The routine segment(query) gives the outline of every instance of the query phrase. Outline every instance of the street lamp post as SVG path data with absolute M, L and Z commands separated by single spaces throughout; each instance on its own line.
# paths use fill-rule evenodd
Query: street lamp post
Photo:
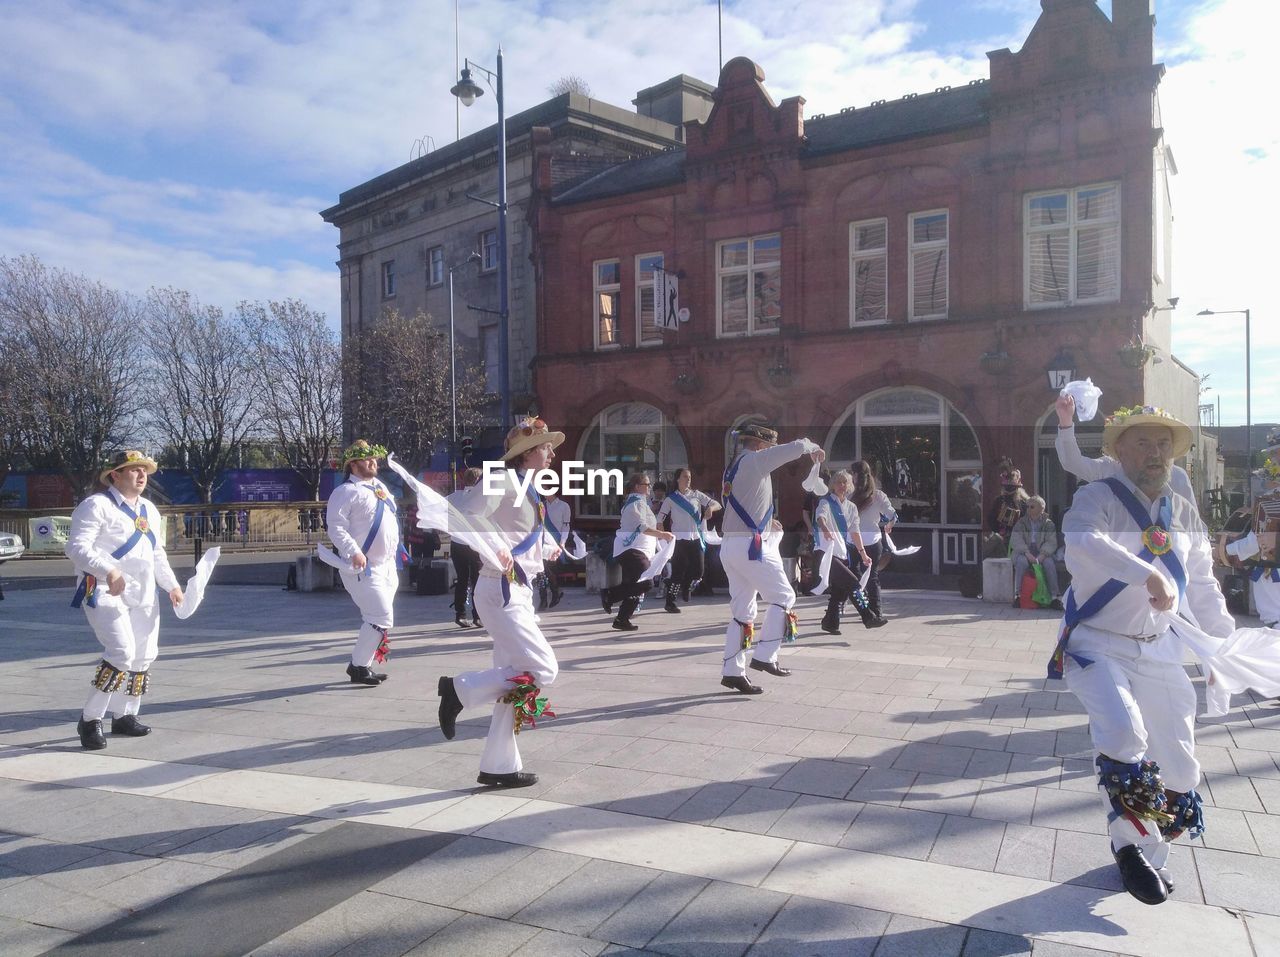
M 496 207 L 498 214 L 497 245 L 499 277 L 499 365 L 501 412 L 500 426 L 503 433 L 511 424 L 509 369 L 509 314 L 507 226 L 508 222 L 506 138 L 503 87 L 503 51 L 499 46 L 496 59 L 496 70 L 492 72 L 465 58 L 458 83 L 449 90 L 465 106 L 471 106 L 484 91 L 470 76 L 473 68 L 485 74 L 494 90 L 498 116 L 497 129 L 498 199 L 496 203 L 468 194 L 468 198 Z
M 1246 438 L 1247 454 L 1246 475 L 1245 479 L 1247 503 L 1251 509 L 1253 505 L 1253 487 L 1252 478 L 1253 450 L 1251 426 L 1251 362 L 1250 339 L 1250 310 L 1217 310 L 1205 309 L 1196 314 L 1200 316 L 1229 315 L 1233 314 L 1245 316 L 1246 399 Z
M 456 475 L 455 458 L 457 450 L 457 404 L 456 381 L 455 337 L 454 286 L 453 275 L 455 271 L 481 259 L 480 255 L 473 251 L 464 262 L 448 267 L 449 327 L 450 382 L 451 410 L 450 459 L 451 487 L 456 491 Z

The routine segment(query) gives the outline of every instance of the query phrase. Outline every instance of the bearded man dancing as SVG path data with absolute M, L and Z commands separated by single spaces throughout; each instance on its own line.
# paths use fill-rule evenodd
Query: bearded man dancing
M 1126 890 L 1145 904 L 1162 904 L 1173 888 L 1166 866 L 1171 841 L 1187 830 L 1193 837 L 1204 831 L 1200 796 L 1194 790 L 1201 774 L 1194 747 L 1195 691 L 1182 665 L 1185 643 L 1179 636 L 1177 613 L 1193 617 L 1205 633 L 1221 637 L 1231 634 L 1235 627 L 1213 574 L 1207 533 L 1192 502 L 1173 492 L 1168 483 L 1173 460 L 1185 454 L 1193 443 L 1190 427 L 1152 406 L 1117 411 L 1104 425 L 1104 451 L 1118 461 L 1123 474 L 1092 483 L 1078 491 L 1063 523 L 1067 567 L 1074 579 L 1067 597 L 1063 632 L 1049 667 L 1049 678 L 1063 677 L 1087 712 L 1101 788 L 1105 792 L 1111 846 Z
M 778 446 L 776 430 L 750 423 L 737 430 L 741 448 L 725 472 L 723 485 L 725 506 L 721 560 L 729 582 L 731 621 L 727 626 L 721 685 L 744 694 L 763 694 L 763 689 L 749 681 L 745 674 L 749 655 L 751 669 L 784 678 L 791 672 L 776 664 L 783 637 L 794 637 L 796 625 L 792 608 L 796 597 L 776 546 L 783 526 L 773 518 L 773 493 L 771 471 L 806 454 L 819 463 L 825 460 L 825 452 L 806 438 Z M 757 609 L 757 595 L 768 603 L 759 638 L 755 636 L 754 621 Z
M 152 730 L 137 719 L 143 694 L 150 688 L 149 668 L 158 653 L 159 609 L 155 594 L 156 584 L 166 591 L 174 608 L 183 603 L 183 592 L 170 565 L 162 542 L 150 525 L 161 515 L 155 505 L 141 496 L 150 475 L 158 469 L 155 461 L 138 450 L 125 451 L 101 472 L 99 480 L 107 489 L 89 496 L 76 507 L 65 552 L 80 576 L 72 607 L 84 607 L 86 617 L 104 651 L 91 683 L 93 687 L 76 728 L 83 748 L 97 750 L 107 747 L 101 721 L 112 710 L 111 734 L 142 737 Z
M 387 674 L 373 671 L 372 664 L 386 660 L 389 647 L 388 633 L 394 623 L 393 602 L 399 586 L 398 563 L 407 560 L 400 538 L 400 525 L 393 496 L 378 478 L 378 459 L 387 457 L 386 449 L 359 439 L 343 452 L 342 463 L 348 480 L 335 488 L 329 497 L 326 518 L 329 536 L 344 563 L 339 569 L 346 590 L 360 610 L 362 621 L 346 671 L 352 683 L 375 686 L 388 678 Z

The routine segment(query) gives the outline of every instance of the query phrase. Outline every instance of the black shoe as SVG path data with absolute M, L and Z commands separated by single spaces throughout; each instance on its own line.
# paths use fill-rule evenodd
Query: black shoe
M 77 731 L 83 748 L 89 750 L 98 750 L 107 748 L 107 742 L 102 730 L 102 723 L 101 719 L 87 720 L 82 717 L 77 723 Z
M 382 679 L 374 675 L 369 667 L 357 666 L 353 664 L 348 664 L 346 671 L 349 677 L 351 683 L 367 685 L 368 686 L 376 686 L 380 684 Z
M 545 593 L 541 593 L 539 601 L 538 610 L 546 610 L 548 607 L 548 601 L 547 597 Z
M 438 711 L 439 723 L 443 734 L 446 739 L 454 739 L 456 732 L 456 718 L 464 707 L 458 697 L 451 677 L 443 676 L 438 681 L 438 693 L 440 700 Z
M 723 676 L 721 680 L 721 685 L 747 695 L 755 695 L 764 693 L 764 689 L 751 683 L 745 676 Z
M 788 669 L 783 668 L 772 662 L 762 661 L 752 659 L 750 662 L 751 669 L 765 672 L 774 676 L 781 677 L 789 676 L 792 672 Z
M 370 665 L 369 672 L 370 676 L 380 682 L 386 681 L 389 676 L 388 674 L 375 672 Z
M 563 595 L 563 590 L 556 590 L 552 596 L 549 605 L 550 608 L 554 608 L 561 602 Z
M 135 715 L 129 714 L 112 718 L 111 729 L 111 734 L 135 737 L 145 736 L 151 732 L 151 727 L 140 723 Z
M 674 613 L 679 614 L 683 611 L 677 606 L 673 597 L 668 597 L 664 606 L 664 611 L 668 613 Z
M 538 777 L 535 773 L 522 771 L 501 774 L 497 774 L 486 772 L 480 772 L 477 778 L 477 783 L 493 788 L 518 788 L 530 786 L 537 783 Z
M 462 615 L 456 615 L 455 618 L 455 624 L 460 627 L 465 628 L 470 627 L 469 623 L 466 621 Z
M 473 616 L 472 625 L 473 627 L 478 628 L 483 627 L 481 620 L 478 616 Z
M 1147 860 L 1140 847 L 1136 845 L 1128 845 L 1113 853 L 1121 875 L 1123 885 L 1130 894 L 1141 902 L 1150 905 L 1156 905 L 1162 903 L 1167 899 L 1168 893 L 1166 886 L 1159 873 Z
M 823 632 L 833 635 L 841 635 L 838 618 L 834 616 L 827 616 L 823 618 L 820 627 Z
M 613 615 L 613 602 L 608 597 L 605 591 L 602 589 L 600 594 L 601 596 L 601 605 L 606 614 Z
M 1171 874 L 1167 868 L 1160 868 L 1156 870 L 1165 887 L 1167 894 L 1172 894 L 1174 890 L 1174 885 Z
M 617 618 L 612 623 L 612 628 L 616 630 L 625 631 L 635 631 L 639 630 L 638 626 L 628 620 Z

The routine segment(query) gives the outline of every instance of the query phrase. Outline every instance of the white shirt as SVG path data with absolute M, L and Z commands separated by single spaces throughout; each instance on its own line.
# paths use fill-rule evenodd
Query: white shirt
M 639 550 L 647 557 L 651 557 L 656 553 L 658 540 L 653 536 L 644 534 L 645 529 L 656 529 L 657 521 L 647 499 L 641 496 L 636 496 L 622 510 L 619 529 L 616 534 L 613 553 L 615 557 L 628 550 Z
M 538 512 L 534 497 L 536 493 L 531 486 L 517 505 L 518 490 L 513 480 L 514 471 L 502 470 L 500 495 L 484 495 L 484 482 L 479 483 L 449 498 L 485 538 L 496 553 L 504 549 L 510 551 L 523 542 L 539 525 Z M 529 549 L 521 554 L 513 556 L 529 582 L 544 569 L 544 557 L 552 552 L 554 544 L 544 530 Z
M 677 506 L 671 498 L 671 492 L 664 500 L 656 517 L 658 525 L 667 517 L 671 517 L 671 530 L 675 540 L 696 540 L 700 539 L 699 530 L 705 510 L 713 503 L 713 499 L 705 493 L 691 489 L 685 493 L 679 493 L 677 488 L 676 494 L 681 494 L 698 513 L 697 520 L 682 507 Z
M 889 522 L 896 522 L 897 514 L 888 498 L 882 490 L 877 488 L 864 508 L 858 510 L 858 517 L 857 522 L 864 546 L 868 546 L 879 541 L 881 536 L 880 521 L 882 517 Z
M 334 489 L 328 500 L 326 519 L 329 537 L 343 559 L 349 561 L 353 555 L 360 551 L 373 525 L 379 499 L 379 491 L 385 497 L 386 503 L 376 537 L 364 554 L 371 566 L 395 560 L 400 539 L 399 523 L 394 498 L 384 484 L 376 478 L 366 480 L 350 475 L 348 480 Z
M 740 464 L 732 481 L 732 494 L 754 522 L 759 522 L 773 503 L 772 471 L 790 461 L 794 460 L 816 448 L 808 439 L 799 440 L 754 451 L 741 451 L 737 460 Z M 722 524 L 724 537 L 752 535 L 755 529 L 749 529 L 729 502 L 726 494 L 725 515 Z
M 1176 636 L 1169 632 L 1150 604 L 1145 582 L 1154 570 L 1164 576 L 1177 594 L 1166 564 L 1157 557 L 1150 564 L 1137 557 L 1142 547 L 1141 528 L 1108 485 L 1096 481 L 1078 490 L 1063 521 L 1066 566 L 1073 578 L 1071 587 L 1077 606 L 1082 605 L 1107 581 L 1114 578 L 1127 584 L 1101 611 L 1081 624 L 1113 634 L 1134 636 L 1161 635 L 1143 652 L 1158 660 L 1181 661 L 1183 649 Z M 1204 632 L 1220 637 L 1229 635 L 1236 627 L 1215 580 L 1207 531 L 1192 504 L 1166 486 L 1162 494 L 1170 497 L 1172 553 L 1179 558 L 1188 580 L 1182 608 L 1190 610 Z M 1158 517 L 1159 499 L 1152 503 L 1126 478 L 1119 478 L 1132 491 L 1154 521 Z
M 1055 447 L 1062 467 L 1088 483 L 1110 477 L 1123 478 L 1123 469 L 1119 461 L 1107 454 L 1097 458 L 1087 458 L 1081 453 L 1073 425 L 1064 427 L 1060 426 L 1055 441 Z M 1197 499 L 1188 474 L 1181 466 L 1172 465 L 1169 484 L 1172 490 L 1195 505 Z
M 832 543 L 822 528 L 822 519 L 831 529 L 834 536 L 838 536 L 840 526 L 833 511 L 831 499 L 822 495 L 815 510 L 815 520 L 818 530 L 818 550 L 828 551 Z M 853 544 L 853 533 L 857 526 L 857 509 L 847 497 L 844 501 L 836 500 L 847 530 L 846 539 L 847 544 Z M 841 550 L 837 547 L 836 554 L 841 555 Z
M 159 511 L 153 503 L 141 497 L 130 507 L 140 519 L 144 508 L 156 542 L 154 546 L 146 535 L 142 535 L 129 552 L 120 559 L 113 558 L 111 553 L 131 539 L 136 529 L 135 522 L 119 506 L 125 499 L 113 486 L 102 493 L 88 496 L 75 509 L 65 553 L 80 574 L 93 574 L 98 580 L 98 606 L 115 602 L 134 607 L 148 607 L 154 604 L 157 584 L 167 592 L 179 586 L 159 535 Z M 106 577 L 116 568 L 126 578 L 126 592 L 120 596 L 109 596 L 106 586 Z
M 1267 568 L 1263 578 L 1256 582 L 1251 582 L 1253 599 L 1257 609 L 1258 616 L 1264 625 L 1271 626 L 1280 621 L 1280 583 L 1273 582 L 1270 578 L 1271 569 Z
M 561 546 L 566 540 L 570 532 L 571 520 L 571 510 L 569 504 L 558 496 L 555 500 L 546 503 L 547 516 L 551 525 L 555 528 L 560 537 Z

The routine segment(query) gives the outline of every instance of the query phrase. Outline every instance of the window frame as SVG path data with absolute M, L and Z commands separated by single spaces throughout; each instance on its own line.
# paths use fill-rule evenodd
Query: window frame
M 616 257 L 594 260 L 592 264 L 592 314 L 593 342 L 595 351 L 611 351 L 621 348 L 620 324 L 622 276 L 621 271 L 621 259 Z M 618 312 L 613 317 L 614 338 L 612 342 L 601 342 L 601 295 L 610 293 L 614 294 Z M 615 264 L 618 270 L 618 279 L 616 283 L 600 284 L 600 266 Z
M 636 331 L 636 345 L 641 348 L 650 348 L 662 345 L 665 340 L 663 330 L 658 324 L 659 298 L 657 292 L 656 279 L 660 272 L 665 270 L 665 254 L 659 251 L 637 254 L 634 258 L 635 313 Z M 653 321 L 654 339 L 644 339 L 642 297 L 646 288 L 652 294 Z M 658 270 L 654 271 L 651 279 L 646 283 L 641 280 L 642 271 L 641 266 L 642 260 L 659 259 Z
M 747 236 L 737 236 L 716 241 L 715 254 L 716 318 L 716 338 L 748 338 L 763 335 L 779 335 L 781 330 L 782 316 L 780 312 L 775 328 L 756 330 L 754 276 L 757 272 L 776 271 L 781 285 L 783 249 L 781 229 L 776 231 Z M 746 301 L 747 305 L 747 326 L 744 332 L 725 332 L 723 318 L 723 278 L 731 275 L 745 275 L 747 279 Z M 755 264 L 755 248 L 758 241 L 776 238 L 778 242 L 778 261 L 762 267 Z M 745 265 L 726 268 L 722 266 L 722 251 L 725 246 L 747 242 L 747 261 Z M 782 301 L 781 288 L 779 288 L 779 302 Z
M 949 208 L 935 209 L 913 212 L 908 215 L 908 246 L 907 255 L 908 277 L 908 321 L 934 321 L 948 318 L 950 301 L 949 288 L 949 246 L 951 231 Z M 916 252 L 937 249 L 943 250 L 943 261 L 946 271 L 943 293 L 943 311 L 938 313 L 918 314 L 916 310 L 915 295 Z M 943 239 L 917 242 L 915 236 L 915 224 L 918 218 L 934 216 L 945 216 L 946 235 Z
M 1123 207 L 1122 183 L 1119 179 L 1068 187 L 1033 191 L 1024 194 L 1022 207 L 1023 221 L 1023 276 L 1024 310 L 1037 310 L 1119 302 L 1123 288 Z M 1083 227 L 1113 225 L 1116 233 L 1114 258 L 1115 288 L 1113 294 L 1098 297 L 1080 298 L 1076 295 L 1078 287 L 1078 236 L 1082 225 L 1077 219 L 1077 199 L 1080 192 L 1114 188 L 1116 197 L 1114 218 L 1085 220 Z M 1068 273 L 1065 299 L 1046 302 L 1031 302 L 1031 248 L 1033 237 L 1056 231 L 1067 230 Z M 1031 221 L 1031 204 L 1037 199 L 1065 194 L 1067 201 L 1067 223 L 1044 226 L 1032 226 Z
M 380 279 L 381 299 L 386 300 L 396 298 L 396 287 L 395 258 L 381 261 L 380 272 Z
M 849 265 L 850 301 L 849 322 L 850 328 L 858 328 L 881 325 L 889 323 L 889 270 L 888 255 L 890 232 L 890 225 L 887 217 L 875 217 L 868 219 L 849 222 Z M 857 320 L 858 305 L 857 298 L 857 266 L 860 261 L 870 260 L 879 258 L 884 261 L 884 317 L 880 319 Z M 884 245 L 875 251 L 858 250 L 856 238 L 858 228 L 872 225 L 881 225 L 884 229 Z
M 481 254 L 481 265 L 480 272 L 485 273 L 493 272 L 498 268 L 499 256 L 497 233 L 497 228 L 483 230 L 477 235 Z M 492 237 L 492 242 L 487 242 L 487 237 Z
M 443 245 L 436 245 L 428 248 L 426 255 L 426 283 L 428 288 L 443 286 L 445 280 L 444 249 Z

